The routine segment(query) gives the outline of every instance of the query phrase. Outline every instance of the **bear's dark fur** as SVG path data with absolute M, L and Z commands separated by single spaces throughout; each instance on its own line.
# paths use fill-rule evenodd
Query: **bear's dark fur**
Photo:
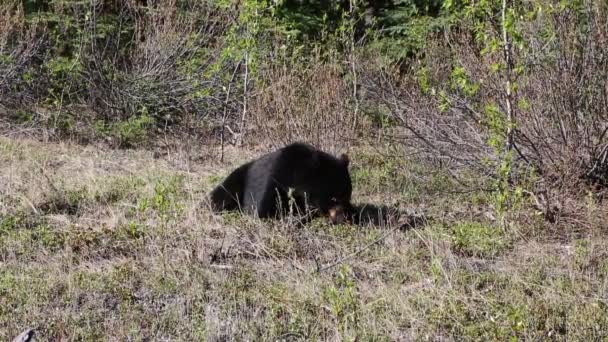
M 308 209 L 314 209 L 321 214 L 328 216 L 334 223 L 346 221 L 351 207 L 350 203 L 352 191 L 351 180 L 348 169 L 349 161 L 347 156 L 343 155 L 338 158 L 304 143 L 293 143 L 245 164 L 237 168 L 219 185 L 210 193 L 210 200 L 212 208 L 215 212 L 226 210 L 241 210 L 261 218 L 275 217 L 288 211 L 290 197 L 295 202 L 296 208 L 302 212 Z

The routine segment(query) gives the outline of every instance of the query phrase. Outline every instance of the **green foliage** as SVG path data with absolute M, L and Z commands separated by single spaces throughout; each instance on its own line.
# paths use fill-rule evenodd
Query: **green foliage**
M 451 78 L 452 87 L 461 91 L 462 91 L 465 96 L 470 97 L 475 95 L 479 91 L 480 85 L 472 80 L 468 77 L 464 68 L 459 66 L 453 68 Z
M 500 109 L 497 105 L 492 103 L 485 106 L 484 115 L 484 125 L 489 129 L 488 145 L 494 149 L 497 154 L 501 152 L 505 145 L 506 141 L 506 132 L 505 128 L 506 124 L 506 116 Z
M 27 229 L 31 228 L 35 225 L 35 221 L 33 221 L 31 217 L 26 214 L 22 212 L 18 212 L 18 213 L 10 215 L 6 215 L 0 219 L 0 233 L 9 233 L 16 230 L 23 229 Z
M 125 146 L 131 146 L 143 142 L 147 135 L 149 129 L 154 123 L 154 119 L 152 118 L 144 111 L 141 115 L 137 117 L 133 117 L 129 118 L 126 122 L 117 123 L 115 127 L 118 134 L 117 135 L 120 140 L 120 145 Z
M 32 122 L 34 118 L 35 114 L 29 111 L 25 110 L 16 110 L 12 116 L 12 119 L 16 121 L 17 123 L 22 124 L 26 124 Z
M 397 120 L 391 115 L 390 110 L 383 106 L 362 106 L 362 111 L 375 127 L 382 128 L 389 128 L 397 126 Z
M 54 251 L 63 248 L 65 241 L 65 236 L 62 232 L 51 226 L 42 224 L 36 227 L 33 231 L 31 236 L 32 240 L 38 242 L 45 248 L 51 251 Z
M 522 23 L 526 20 L 533 20 L 539 7 L 535 6 L 526 7 L 524 3 L 508 2 L 503 16 L 502 1 L 444 1 L 444 9 L 454 14 L 458 18 L 458 25 L 471 32 L 475 39 L 476 47 L 485 60 L 490 61 L 487 67 L 498 79 L 502 79 L 501 84 L 503 91 L 502 97 L 506 99 L 507 83 L 511 94 L 509 99 L 512 110 L 520 108 L 530 108 L 526 101 L 516 99 L 518 87 L 517 77 L 525 74 L 525 66 L 512 61 L 513 57 L 518 55 L 515 51 L 522 51 L 527 48 L 527 43 L 522 34 Z M 509 136 L 516 128 L 515 116 L 510 116 L 500 108 L 508 108 L 507 104 L 499 104 L 495 102 L 490 102 L 485 104 L 480 122 L 487 131 L 487 145 L 492 149 L 494 156 L 492 163 L 486 160 L 487 165 L 496 171 L 494 204 L 497 214 L 503 224 L 509 216 L 509 212 L 513 211 L 522 201 L 521 188 L 513 186 L 513 173 L 515 169 L 515 157 L 512 144 Z M 463 97 L 472 97 L 480 91 L 481 83 L 469 78 L 464 68 L 458 66 L 452 69 L 451 80 L 452 87 L 462 93 Z M 507 59 L 505 50 L 508 46 L 511 58 Z M 504 41 L 503 31 L 508 41 Z
M 105 137 L 110 137 L 117 140 L 117 145 L 121 147 L 133 147 L 142 144 L 146 142 L 156 121 L 153 117 L 150 116 L 145 108 L 140 111 L 140 116 L 133 116 L 124 121 L 109 123 L 101 120 L 96 122 L 95 129 L 98 135 Z
M 0 83 L 0 93 L 6 94 L 6 87 L 11 87 L 10 97 L 21 98 L 25 95 L 29 100 L 25 108 L 41 106 L 53 113 L 49 116 L 35 114 L 42 118 L 14 117 L 14 121 L 40 124 L 52 128 L 57 135 L 78 137 L 94 128 L 98 138 L 113 137 L 118 147 L 129 147 L 145 140 L 144 126 L 152 126 L 149 117 L 164 124 L 182 123 L 181 119 L 209 110 L 213 101 L 218 102 L 213 85 L 216 75 L 201 75 L 215 57 L 214 44 L 222 42 L 223 24 L 215 25 L 196 18 L 208 16 L 217 21 L 232 10 L 217 11 L 215 3 L 202 3 L 192 0 L 180 1 L 176 3 L 116 2 L 93 5 L 90 1 L 72 0 L 29 0 L 22 3 L 25 12 L 24 18 L 15 8 L 13 20 L 19 23 L 24 22 L 24 28 L 10 33 L 6 39 L 10 44 L 0 49 L 0 71 L 9 74 L 6 83 Z M 196 23 L 221 28 L 208 33 L 203 29 L 193 28 Z M 155 27 L 162 19 L 165 24 L 162 28 Z M 152 114 L 143 113 L 141 108 L 146 108 Z M 144 58 L 143 54 L 157 57 Z M 182 34 L 187 36 L 181 41 Z
M 309 1 L 305 3 L 289 0 L 278 2 L 271 8 L 270 12 L 287 41 L 298 46 L 304 43 L 308 48 L 335 49 L 343 53 L 351 48 L 351 37 L 356 42 L 364 37 L 372 51 L 376 51 L 389 63 L 403 63 L 417 54 L 425 46 L 428 35 L 433 32 L 439 32 L 449 25 L 449 17 L 443 14 L 441 9 L 442 1 L 438 0 L 395 0 L 368 2 L 354 0 L 346 1 Z
M 121 229 L 119 230 L 119 234 L 124 234 L 125 239 L 130 239 L 137 240 L 142 239 L 145 235 L 145 227 L 141 224 L 137 222 L 132 221 L 125 225 L 121 226 Z
M 282 283 L 275 283 L 264 289 L 264 299 L 269 302 L 268 309 L 267 318 L 270 324 L 270 329 L 266 332 L 266 336 L 279 336 L 288 333 L 305 336 L 310 326 L 315 324 L 313 317 L 319 309 L 316 305 L 309 300 L 304 300 L 294 293 L 291 293 L 286 285 Z
M 183 178 L 176 177 L 166 181 L 162 181 L 157 183 L 154 188 L 155 192 L 152 204 L 152 208 L 154 209 L 163 215 L 171 211 L 179 210 L 180 208 L 176 201 L 178 193 L 178 186 L 183 182 Z
M 331 310 L 338 323 L 339 331 L 341 332 L 343 340 L 355 339 L 355 336 L 350 336 L 358 330 L 359 322 L 360 301 L 359 296 L 354 279 L 351 275 L 352 271 L 346 264 L 340 266 L 339 270 L 334 279 L 334 285 L 325 289 L 323 294 L 324 300 L 328 303 Z
M 250 300 L 254 299 L 248 296 L 252 290 L 254 290 L 256 285 L 258 285 L 258 281 L 255 276 L 255 274 L 251 269 L 244 266 L 240 266 L 232 272 L 229 277 L 229 281 L 225 282 L 220 290 L 221 297 L 226 299 L 225 305 L 228 306 L 233 305 L 248 299 Z
M 508 223 L 504 221 L 513 215 L 509 215 L 519 210 L 523 201 L 523 188 L 524 184 L 515 187 L 511 185 L 511 178 L 514 166 L 513 161 L 514 151 L 506 151 L 505 148 L 507 140 L 506 133 L 509 126 L 505 114 L 494 104 L 487 104 L 483 113 L 485 115 L 483 124 L 487 127 L 489 133 L 487 143 L 494 151 L 495 155 L 498 157 L 496 162 L 491 166 L 496 170 L 497 176 L 494 181 L 494 205 L 496 213 L 502 223 Z
M 85 16 L 89 1 L 65 0 L 55 0 L 50 2 L 42 1 L 30 1 L 25 4 L 27 22 L 31 26 L 44 26 L 48 31 L 48 45 L 50 50 L 48 56 L 43 62 L 40 73 L 34 68 L 28 69 L 24 75 L 24 81 L 29 82 L 33 79 L 45 79 L 47 87 L 43 91 L 47 94 L 43 102 L 56 108 L 78 100 L 77 95 L 84 88 L 82 75 L 83 67 L 81 63 L 80 48 L 82 41 L 85 37 L 83 33 L 87 21 Z
M 47 99 L 48 104 L 58 107 L 62 105 L 64 100 L 68 99 L 71 93 L 71 88 L 74 82 L 80 80 L 80 72 L 82 71 L 78 60 L 72 57 L 57 56 L 49 60 L 45 65 L 46 72 L 50 83 L 48 90 L 49 97 Z
M 408 180 L 402 173 L 404 165 L 404 161 L 400 158 L 378 155 L 373 152 L 369 153 L 361 153 L 355 157 L 359 161 L 359 165 L 353 166 L 351 173 L 352 180 L 356 187 L 367 191 L 374 190 L 378 191 L 382 189 L 403 189 L 403 191 L 410 190 L 411 180 Z
M 95 201 L 109 204 L 119 202 L 124 199 L 133 199 L 137 198 L 137 193 L 145 184 L 143 179 L 136 177 L 116 177 L 109 179 L 107 184 L 99 189 L 97 191 L 94 195 Z
M 338 28 L 343 17 L 343 13 L 347 11 L 343 1 L 311 1 L 304 4 L 297 1 L 286 0 L 278 2 L 272 12 L 273 16 L 279 19 L 285 26 L 288 37 L 303 41 L 307 40 L 312 41 L 322 39 L 324 32 L 335 32 Z
M 407 63 L 423 51 L 427 44 L 427 39 L 432 35 L 448 28 L 451 24 L 451 18 L 442 14 L 437 5 L 440 1 L 428 1 L 436 4 L 427 5 L 425 10 L 419 5 L 414 4 L 414 1 L 395 1 L 398 5 L 389 10 L 382 11 L 383 15 L 378 20 L 378 27 L 383 27 L 382 33 L 374 43 L 379 52 L 392 63 Z
M 61 188 L 55 190 L 47 196 L 46 200 L 37 207 L 43 213 L 48 214 L 59 213 L 71 215 L 78 215 L 81 208 L 89 202 L 89 192 L 85 185 L 80 187 L 70 188 L 65 189 Z
M 64 232 L 56 227 L 51 226 L 43 220 L 29 217 L 23 214 L 8 215 L 0 221 L 0 255 L 6 255 L 10 253 L 22 259 L 26 260 L 33 256 L 37 248 L 41 248 L 49 252 L 56 252 L 64 247 L 66 236 Z
M 66 191 L 66 197 L 68 205 L 73 206 L 78 206 L 88 198 L 88 192 L 87 188 L 83 186 L 83 187 L 78 188 Z
M 248 70 L 251 74 L 255 75 L 257 71 L 260 58 L 263 54 L 263 51 L 269 47 L 263 38 L 272 29 L 272 19 L 264 15 L 268 13 L 269 7 L 267 1 L 253 0 L 245 0 L 242 4 L 239 14 L 238 19 L 228 32 L 225 41 L 225 46 L 221 54 L 220 63 L 227 61 L 232 61 L 237 62 L 243 61 L 247 66 Z
M 416 72 L 416 79 L 418 82 L 418 84 L 423 93 L 428 93 L 431 91 L 431 87 L 429 79 L 429 71 L 428 67 L 420 67 Z
M 140 212 L 144 213 L 149 210 L 153 210 L 161 220 L 161 229 L 164 229 L 171 222 L 179 217 L 183 211 L 183 207 L 179 199 L 182 192 L 182 185 L 184 180 L 183 176 L 172 176 L 174 177 L 162 178 L 155 182 L 154 189 L 152 196 L 141 199 L 138 204 L 138 208 Z
M 447 93 L 443 90 L 442 90 L 437 94 L 438 98 L 438 108 L 440 112 L 447 112 L 452 105 L 452 101 L 450 99 Z
M 113 266 L 110 274 L 106 276 L 107 280 L 107 289 L 120 300 L 126 303 L 132 303 L 135 299 L 135 287 L 141 280 L 140 274 L 132 262 L 127 262 Z
M 511 245 L 510 239 L 503 229 L 482 223 L 472 222 L 470 223 L 460 223 L 453 227 L 453 243 L 455 249 L 468 255 L 487 258 L 496 256 L 500 254 Z

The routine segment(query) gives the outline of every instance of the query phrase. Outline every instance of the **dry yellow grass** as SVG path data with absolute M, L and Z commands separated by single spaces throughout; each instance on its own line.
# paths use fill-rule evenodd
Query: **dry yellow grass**
M 379 159 L 363 147 L 352 152 L 356 202 L 400 204 L 402 209 L 423 209 L 435 218 L 428 225 L 405 231 L 384 227 L 331 226 L 320 219 L 302 227 L 290 221 L 264 222 L 230 213 L 220 217 L 211 214 L 203 201 L 204 195 L 236 165 L 259 154 L 259 150 L 229 148 L 224 166 L 209 158 L 214 150 L 176 148 L 159 158 L 145 150 L 106 150 L 99 147 L 37 142 L 31 140 L 0 138 L 0 340 L 9 340 L 28 327 L 35 327 L 38 340 L 408 340 L 599 340 L 608 338 L 608 262 L 605 255 L 608 242 L 601 230 L 557 243 L 543 234 L 527 234 L 533 227 L 522 227 L 501 233 L 485 215 L 487 205 L 482 195 L 436 195 L 451 185 L 444 178 L 413 165 L 406 167 L 395 160 Z

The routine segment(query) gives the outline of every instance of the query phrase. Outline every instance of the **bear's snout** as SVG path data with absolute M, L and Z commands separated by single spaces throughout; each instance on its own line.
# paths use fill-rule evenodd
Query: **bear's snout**
M 346 208 L 349 206 L 340 205 L 336 205 L 332 207 L 331 207 L 328 212 L 330 220 L 332 224 L 341 224 L 348 223 L 348 224 L 352 223 L 350 209 Z

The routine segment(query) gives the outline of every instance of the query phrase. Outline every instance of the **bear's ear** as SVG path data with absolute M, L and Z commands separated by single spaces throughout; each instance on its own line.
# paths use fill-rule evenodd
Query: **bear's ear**
M 344 166 L 348 166 L 350 162 L 349 158 L 347 154 L 341 154 L 340 156 L 340 160 L 346 165 Z

